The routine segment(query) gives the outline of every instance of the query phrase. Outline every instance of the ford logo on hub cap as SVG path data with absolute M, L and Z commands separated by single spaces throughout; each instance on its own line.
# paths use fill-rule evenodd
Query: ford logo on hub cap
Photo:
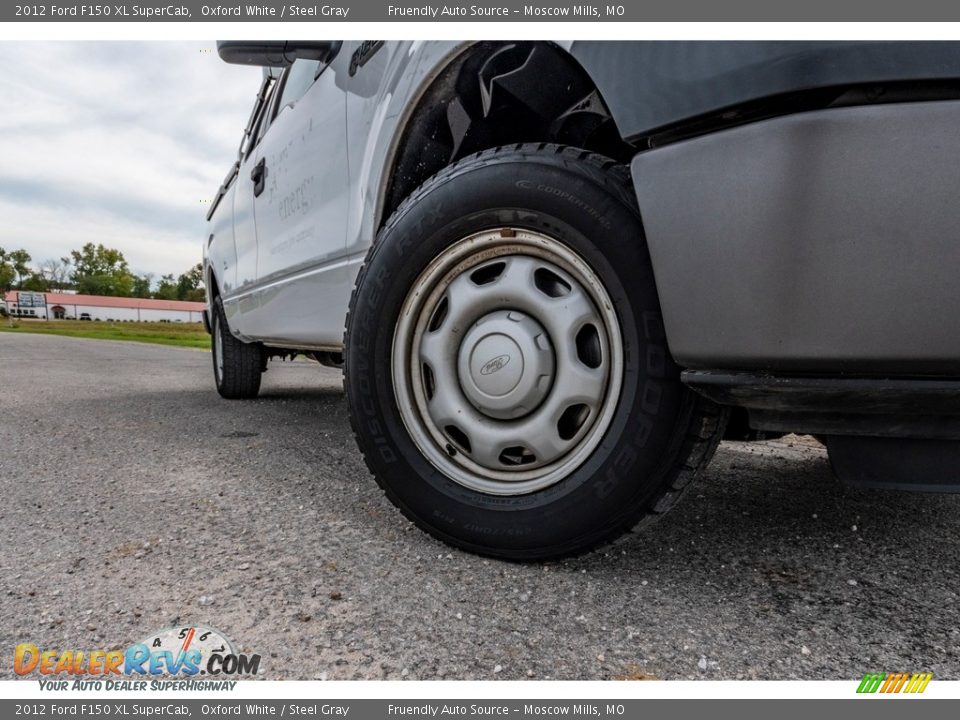
M 510 355 L 503 354 L 495 357 L 486 362 L 480 369 L 480 375 L 489 375 L 498 371 L 504 367 L 510 362 Z

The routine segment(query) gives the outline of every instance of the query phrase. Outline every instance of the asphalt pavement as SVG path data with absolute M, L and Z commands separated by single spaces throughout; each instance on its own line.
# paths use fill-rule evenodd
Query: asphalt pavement
M 219 628 L 243 651 L 261 653 L 267 679 L 859 679 L 865 672 L 930 671 L 939 679 L 960 679 L 960 613 L 957 551 L 960 540 L 960 497 L 846 489 L 833 480 L 823 448 L 807 440 L 723 444 L 705 477 L 668 516 L 608 550 L 565 562 L 525 565 L 487 560 L 449 548 L 416 530 L 389 504 L 365 469 L 350 433 L 340 373 L 309 362 L 271 363 L 259 401 L 221 401 L 214 389 L 208 353 L 131 343 L 0 333 L 0 522 L 6 531 L 0 552 L 0 677 L 12 677 L 13 647 L 21 641 L 58 649 L 121 648 L 163 627 L 195 622 Z

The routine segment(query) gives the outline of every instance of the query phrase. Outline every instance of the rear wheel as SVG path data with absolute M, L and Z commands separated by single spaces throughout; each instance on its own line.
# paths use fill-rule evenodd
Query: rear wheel
M 667 510 L 710 456 L 722 433 L 723 413 L 685 389 L 667 352 L 653 276 L 627 171 L 613 161 L 581 151 L 550 146 L 523 146 L 482 153 L 441 172 L 406 201 L 386 225 L 360 274 L 347 324 L 345 380 L 355 433 L 370 469 L 395 504 L 420 527 L 448 542 L 476 552 L 519 560 L 551 558 L 586 551 Z
M 221 301 L 219 297 L 214 300 L 212 316 L 211 336 L 213 367 L 217 390 L 222 397 L 229 399 L 249 399 L 257 397 L 260 388 L 264 358 L 262 347 L 255 343 L 245 343 L 233 336 L 229 329 Z

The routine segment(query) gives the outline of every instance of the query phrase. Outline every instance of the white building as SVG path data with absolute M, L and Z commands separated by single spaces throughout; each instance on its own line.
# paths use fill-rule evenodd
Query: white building
M 34 293 L 14 290 L 6 293 L 3 303 L 10 316 L 43 319 L 69 319 L 156 322 L 202 322 L 202 313 L 206 304 L 198 302 L 85 295 L 65 293 Z

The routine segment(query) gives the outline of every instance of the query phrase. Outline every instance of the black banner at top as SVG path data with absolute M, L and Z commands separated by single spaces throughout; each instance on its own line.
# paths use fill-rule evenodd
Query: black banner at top
M 0 22 L 379 22 L 405 21 L 426 22 L 749 22 L 906 22 L 911 21 L 944 22 L 960 20 L 960 4 L 934 0 L 916 0 L 908 4 L 887 0 L 847 2 L 808 0 L 802 3 L 778 3 L 761 0 L 673 0 L 667 2 L 638 2 L 631 0 L 596 3 L 578 3 L 559 0 L 486 0 L 474 3 L 365 0 L 342 0 L 326 3 L 311 0 L 210 3 L 197 0 L 181 0 L 172 3 L 156 2 L 132 3 L 128 2 L 86 3 L 65 1 L 5 4 L 0 9 Z

